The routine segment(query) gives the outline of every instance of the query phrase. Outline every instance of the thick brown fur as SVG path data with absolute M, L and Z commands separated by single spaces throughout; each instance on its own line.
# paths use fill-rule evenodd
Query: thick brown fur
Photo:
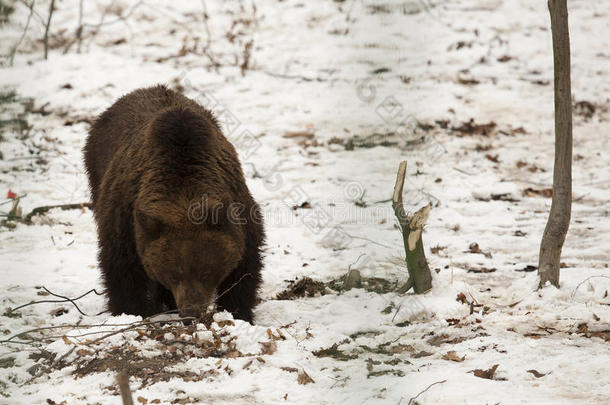
M 136 90 L 121 98 L 100 116 L 91 128 L 84 152 L 99 240 L 99 261 L 109 300 L 109 308 L 112 314 L 126 313 L 147 316 L 177 307 L 184 315 L 202 314 L 215 295 L 218 309 L 227 309 L 237 318 L 251 322 L 261 276 L 261 246 L 264 240 L 264 231 L 259 208 L 248 190 L 235 149 L 223 135 L 213 115 L 199 104 L 163 86 Z

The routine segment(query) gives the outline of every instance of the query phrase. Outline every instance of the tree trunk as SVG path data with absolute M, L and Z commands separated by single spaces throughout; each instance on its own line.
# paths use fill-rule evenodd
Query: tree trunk
M 570 64 L 570 48 L 567 0 L 549 0 L 548 4 L 551 20 L 554 61 L 555 144 L 552 202 L 551 209 L 540 247 L 539 266 L 540 287 L 544 286 L 547 281 L 559 288 L 560 259 L 562 247 L 569 227 L 571 212 L 572 188 L 571 184 L 572 178 L 571 170 L 572 158 L 572 110 Z

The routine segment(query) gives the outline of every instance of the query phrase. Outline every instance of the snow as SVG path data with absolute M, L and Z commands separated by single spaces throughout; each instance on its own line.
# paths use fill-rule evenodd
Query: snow
M 523 190 L 550 188 L 553 168 L 553 77 L 551 39 L 546 3 L 522 0 L 302 1 L 244 1 L 151 3 L 120 0 L 84 2 L 85 34 L 80 54 L 75 43 L 64 52 L 78 25 L 78 1 L 57 2 L 52 22 L 49 58 L 43 61 L 41 39 L 49 1 L 36 2 L 36 12 L 12 65 L 1 68 L 0 89 L 14 91 L 50 114 L 23 113 L 32 128 L 26 137 L 9 128 L 0 144 L 0 193 L 28 194 L 20 202 L 25 213 L 38 206 L 89 201 L 81 153 L 90 120 L 131 89 L 158 83 L 178 87 L 216 112 L 238 150 L 250 189 L 263 208 L 268 235 L 260 303 L 255 310 L 255 326 L 218 313 L 209 328 L 199 325 L 189 334 L 166 325 L 155 338 L 133 329 L 104 338 L 98 345 L 89 341 L 143 320 L 138 317 L 105 315 L 105 298 L 92 293 L 76 301 L 84 316 L 70 302 L 31 304 L 9 318 L 7 310 L 36 300 L 55 299 L 41 289 L 74 298 L 94 288 L 101 293 L 95 225 L 90 210 L 54 210 L 14 229 L 0 229 L 0 403 L 121 404 L 114 372 L 102 371 L 76 376 L 79 361 L 107 356 L 114 348 L 133 349 L 148 359 L 172 357 L 170 350 L 215 344 L 234 356 L 187 356 L 162 372 L 193 373 L 192 379 L 176 377 L 144 385 L 142 375 L 130 377 L 134 400 L 197 403 L 346 403 L 351 404 L 610 403 L 610 298 L 608 201 L 610 197 L 609 165 L 610 71 L 610 3 L 569 0 L 572 47 L 573 99 L 595 104 L 593 117 L 574 116 L 574 199 L 571 225 L 562 254 L 561 288 L 537 288 L 536 272 L 525 267 L 537 264 L 538 248 L 552 200 L 541 196 L 524 196 Z M 433 206 L 423 237 L 435 287 L 423 296 L 356 289 L 288 300 L 273 299 L 295 279 L 305 277 L 327 282 L 344 276 L 350 268 L 393 283 L 406 281 L 403 245 L 389 200 L 400 160 L 408 160 L 404 199 L 410 213 L 431 201 Z M 1 28 L 3 53 L 18 40 L 30 10 L 18 2 L 10 22 Z M 66 367 L 36 374 L 34 366 L 49 366 L 45 359 L 29 358 L 43 349 L 66 361 Z M 476 124 L 496 123 L 491 135 L 464 134 L 454 129 L 471 120 Z M 28 335 L 46 339 L 35 345 L 6 342 L 10 337 L 34 328 L 49 328 Z M 344 143 L 373 135 L 395 145 L 346 148 Z M 201 4 L 206 4 L 211 35 L 209 53 L 221 66 L 215 68 L 201 50 L 208 42 Z M 1 119 L 14 118 L 24 107 L 2 104 Z M 242 74 L 243 48 L 253 39 L 249 68 Z M 493 379 L 478 378 L 473 372 L 497 365 Z M 313 133 L 313 139 L 283 137 L 294 130 Z M 345 360 L 319 353 L 335 345 Z M 413 128 L 417 121 L 433 126 L 427 131 Z M 299 384 L 303 372 L 315 382 Z M 311 209 L 291 208 L 309 201 Z M 470 244 L 477 243 L 482 253 L 473 253 Z M 103 26 L 90 35 L 105 13 Z M 50 312 L 64 307 L 61 316 Z

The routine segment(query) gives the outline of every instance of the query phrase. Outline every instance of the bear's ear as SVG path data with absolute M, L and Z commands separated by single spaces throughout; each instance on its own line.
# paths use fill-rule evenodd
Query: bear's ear
M 135 218 L 139 226 L 141 227 L 145 234 L 145 237 L 149 240 L 154 240 L 159 238 L 163 229 L 164 225 L 161 221 L 156 218 L 149 215 L 139 210 L 136 209 Z

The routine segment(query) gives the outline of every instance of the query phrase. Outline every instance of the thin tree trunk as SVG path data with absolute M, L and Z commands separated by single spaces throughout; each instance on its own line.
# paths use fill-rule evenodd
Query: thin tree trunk
M 551 209 L 540 247 L 539 264 L 540 287 L 544 286 L 547 281 L 559 288 L 560 259 L 561 252 L 569 226 L 571 214 L 572 186 L 571 166 L 572 162 L 572 110 L 570 64 L 570 48 L 567 0 L 548 0 L 548 6 L 551 18 L 551 24 L 553 44 L 554 64 L 555 120 L 555 153 L 553 179 L 553 188 Z
M 129 384 L 129 378 L 125 372 L 120 372 L 116 377 L 119 387 L 123 405 L 134 405 L 131 390 Z

